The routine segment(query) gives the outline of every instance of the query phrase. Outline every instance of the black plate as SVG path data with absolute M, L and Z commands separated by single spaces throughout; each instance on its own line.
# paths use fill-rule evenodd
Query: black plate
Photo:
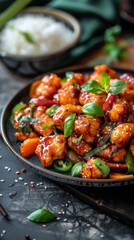
M 134 183 L 134 176 L 129 177 L 126 179 L 127 178 L 115 179 L 86 179 L 77 177 L 73 177 L 68 174 L 61 174 L 53 171 L 52 169 L 44 168 L 43 167 L 40 162 L 35 155 L 27 159 L 23 158 L 20 154 L 19 148 L 20 146 L 20 142 L 16 139 L 14 135 L 15 131 L 12 126 L 10 122 L 10 117 L 12 109 L 18 102 L 23 101 L 25 102 L 28 101 L 28 95 L 31 83 L 29 85 L 25 87 L 20 91 L 9 101 L 4 110 L 2 114 L 1 126 L 2 128 L 2 135 L 4 140 L 7 145 L 15 155 L 27 165 L 29 166 L 35 171 L 39 174 L 58 182 L 61 182 L 74 185 L 92 187 L 90 186 L 98 187 L 119 186 L 126 185 Z M 59 76 L 63 77 L 65 72 L 68 71 L 80 72 L 84 74 L 85 73 L 89 73 L 93 71 L 93 69 L 88 67 L 82 66 L 76 66 L 78 67 L 64 69 L 56 72 Z M 127 71 L 122 70 L 118 70 L 118 74 L 122 74 Z

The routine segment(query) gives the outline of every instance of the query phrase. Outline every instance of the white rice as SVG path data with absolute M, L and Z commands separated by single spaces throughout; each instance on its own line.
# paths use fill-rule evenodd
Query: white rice
M 8 54 L 18 55 L 25 56 L 35 56 L 49 54 L 56 52 L 61 49 L 63 48 L 71 42 L 74 37 L 74 33 L 63 23 L 57 21 L 51 17 L 41 15 L 37 15 L 27 14 L 28 15 L 17 17 L 16 19 L 10 20 L 2 31 L 0 35 L 0 50 Z M 27 41 L 27 39 L 19 32 L 26 32 L 30 34 L 34 40 L 34 44 Z

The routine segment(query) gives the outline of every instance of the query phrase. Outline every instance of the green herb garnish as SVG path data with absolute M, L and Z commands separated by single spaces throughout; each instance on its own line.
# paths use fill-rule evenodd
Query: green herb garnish
M 81 162 L 79 162 L 74 165 L 71 170 L 71 175 L 74 176 L 79 176 L 81 169 L 82 169 L 85 162 L 83 161 Z
M 83 136 L 82 135 L 78 138 L 74 138 L 72 139 L 72 143 L 77 144 L 75 143 L 79 143 L 82 139 Z
M 19 32 L 25 39 L 28 43 L 35 44 L 36 42 L 32 35 L 28 32 L 23 31 L 19 31 Z
M 35 211 L 30 214 L 27 218 L 29 220 L 34 222 L 41 223 L 46 222 L 44 223 L 50 222 L 56 218 L 55 214 L 46 209 L 39 209 Z
M 111 88 L 110 87 L 110 91 L 114 94 L 119 94 L 120 93 L 126 88 L 127 84 L 123 81 L 119 80 L 115 80 Z
M 70 115 L 65 118 L 64 125 L 64 135 L 66 138 L 70 136 L 73 132 L 74 128 L 74 123 L 76 116 L 76 114 L 72 114 Z
M 47 128 L 47 127 L 54 126 L 54 124 L 52 123 L 47 123 L 43 125 L 42 128 L 43 130 Z
M 53 116 L 58 108 L 59 106 L 55 104 L 56 105 L 54 105 L 47 109 L 45 113 L 49 116 Z
M 85 104 L 82 109 L 82 111 L 84 114 L 88 114 L 92 116 L 94 116 L 103 117 L 104 115 L 102 108 L 100 105 L 94 102 L 90 102 L 90 103 Z
M 72 77 L 75 73 L 73 72 L 67 72 L 66 71 L 65 76 L 67 79 Z
M 134 173 L 134 158 L 130 150 L 128 150 L 125 158 L 125 161 L 127 165 L 128 169 L 128 173 L 131 174 L 129 173 Z
M 94 94 L 99 94 L 103 92 L 110 93 L 110 92 L 115 94 L 119 94 L 120 93 L 125 89 L 127 85 L 124 81 L 120 80 L 115 80 L 111 88 L 110 85 L 110 79 L 109 75 L 105 72 L 104 71 L 101 75 L 101 79 L 100 83 L 94 80 L 90 80 L 81 86 L 81 88 L 88 92 L 90 92 Z
M 101 160 L 102 159 L 96 158 L 94 162 L 94 164 L 103 174 L 108 175 L 110 172 L 110 168 Z

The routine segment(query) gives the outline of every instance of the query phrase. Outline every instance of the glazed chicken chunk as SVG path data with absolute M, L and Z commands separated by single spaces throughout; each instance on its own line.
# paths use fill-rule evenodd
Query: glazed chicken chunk
M 66 155 L 67 151 L 67 147 L 66 140 L 64 136 L 65 135 L 60 135 L 56 134 L 58 135 L 53 135 L 41 138 L 40 143 L 37 147 L 35 151 L 36 154 L 44 167 L 48 167 L 51 166 L 54 160 L 64 158 Z

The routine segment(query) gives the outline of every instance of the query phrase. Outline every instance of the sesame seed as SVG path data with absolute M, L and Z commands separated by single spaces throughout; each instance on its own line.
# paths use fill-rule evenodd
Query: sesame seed
M 8 168 L 7 171 L 10 172 L 11 170 L 11 168 Z
M 60 217 L 55 218 L 58 220 L 60 220 Z
M 18 181 L 16 178 L 15 180 L 16 184 Z
M 3 230 L 2 233 L 5 234 L 6 232 L 6 230 Z
M 68 229 L 68 232 L 73 232 L 73 230 L 72 229 Z
M 4 179 L 0 179 L 0 182 L 5 182 L 5 180 Z
M 63 219 L 63 222 L 66 222 L 67 220 L 68 219 Z
M 25 182 L 24 185 L 25 186 L 29 184 Z
M 0 197 L 3 197 L 3 194 L 0 193 Z
M 7 170 L 8 168 L 8 166 L 3 167 Z
M 44 224 L 41 226 L 46 227 L 46 225 Z
M 19 176 L 19 180 L 22 181 L 25 179 L 21 177 L 20 178 Z

